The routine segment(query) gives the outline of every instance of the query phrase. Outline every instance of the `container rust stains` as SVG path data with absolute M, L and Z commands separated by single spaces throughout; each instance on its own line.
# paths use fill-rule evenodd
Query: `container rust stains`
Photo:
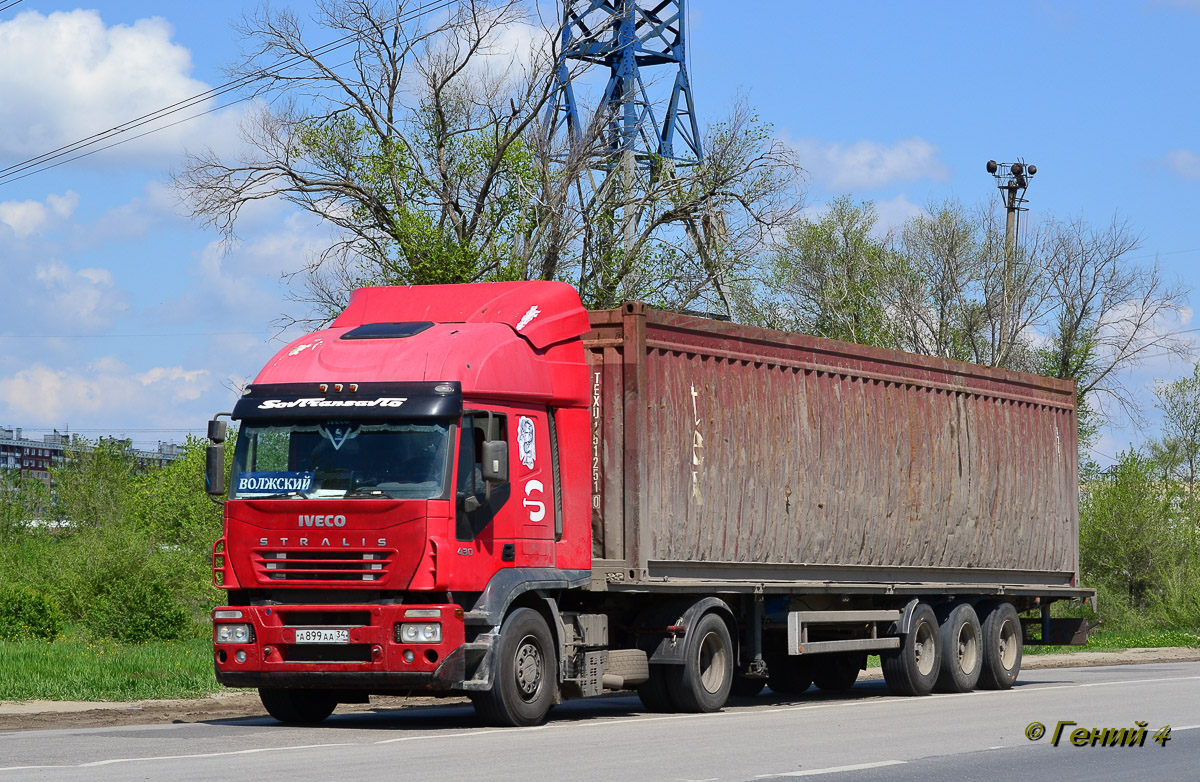
M 592 313 L 592 329 L 585 339 L 593 381 L 593 520 L 595 557 L 666 575 L 800 578 L 849 569 L 911 581 L 939 581 L 990 577 L 998 571 L 1022 571 L 1022 581 L 1067 585 L 1078 569 L 1075 389 L 1071 382 L 656 311 L 636 306 Z

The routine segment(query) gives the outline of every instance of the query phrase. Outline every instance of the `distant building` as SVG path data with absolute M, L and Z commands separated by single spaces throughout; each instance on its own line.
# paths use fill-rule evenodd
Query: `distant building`
M 60 433 L 56 430 L 38 440 L 23 437 L 22 428 L 0 428 L 0 469 L 8 471 L 19 471 L 24 478 L 41 480 L 50 488 L 52 484 L 51 469 L 63 464 L 72 448 L 89 448 L 79 436 Z M 125 450 L 135 459 L 139 472 L 154 467 L 162 467 L 171 462 L 182 457 L 182 448 L 178 444 L 159 441 L 156 450 L 136 449 L 132 447 L 132 441 L 127 439 L 101 438 L 106 442 L 115 442 L 124 446 Z

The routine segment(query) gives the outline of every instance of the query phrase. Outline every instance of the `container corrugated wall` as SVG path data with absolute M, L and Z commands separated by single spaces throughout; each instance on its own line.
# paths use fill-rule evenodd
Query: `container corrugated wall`
M 1067 585 L 1078 570 L 1076 423 L 1072 382 L 653 311 L 636 304 L 593 314 L 593 329 L 586 339 L 593 375 L 593 524 L 596 560 L 625 565 L 634 579 L 657 572 L 695 576 L 776 577 L 851 569 L 891 569 L 918 578 L 954 581 L 975 570 L 992 579 Z

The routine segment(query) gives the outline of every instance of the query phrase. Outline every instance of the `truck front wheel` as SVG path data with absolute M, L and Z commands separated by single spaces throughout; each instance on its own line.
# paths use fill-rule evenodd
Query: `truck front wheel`
M 533 726 L 543 722 L 554 701 L 556 682 L 556 654 L 549 628 L 540 614 L 530 608 L 518 608 L 503 622 L 496 652 L 496 669 L 491 690 L 473 694 L 472 698 L 477 714 L 485 723 L 503 727 Z
M 686 638 L 685 661 L 682 666 L 673 666 L 668 672 L 668 684 L 672 700 L 682 712 L 712 712 L 721 709 L 728 699 L 733 678 L 734 654 L 729 630 L 724 621 L 716 613 L 707 613 L 688 632 Z
M 314 724 L 322 722 L 333 712 L 337 705 L 337 700 L 332 694 L 318 690 L 259 688 L 259 694 L 261 702 L 271 716 L 280 722 L 299 724 Z
M 939 627 L 934 611 L 928 604 L 919 603 L 912 616 L 910 630 L 902 636 L 900 648 L 881 654 L 881 664 L 885 680 L 890 691 L 897 695 L 927 695 L 932 691 L 940 670 Z

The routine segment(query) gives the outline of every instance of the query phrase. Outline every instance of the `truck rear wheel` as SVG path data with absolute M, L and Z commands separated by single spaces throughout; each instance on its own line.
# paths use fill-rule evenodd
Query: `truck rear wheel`
M 811 666 L 813 684 L 825 691 L 838 692 L 850 689 L 857 680 L 859 673 L 865 666 L 865 653 L 848 652 L 819 655 L 813 659 Z
M 295 724 L 315 724 L 323 721 L 332 714 L 337 705 L 337 700 L 331 693 L 315 690 L 259 688 L 259 694 L 261 702 L 271 716 L 280 722 Z
M 504 727 L 519 727 L 541 724 L 553 704 L 556 685 L 556 655 L 548 626 L 540 614 L 530 608 L 518 608 L 509 615 L 502 625 L 496 653 L 495 672 L 491 689 L 473 694 L 472 701 L 479 717 L 488 724 Z
M 764 678 L 751 678 L 738 675 L 735 675 L 732 681 L 731 688 L 731 696 L 740 697 L 754 697 L 760 694 L 767 685 L 767 680 Z
M 933 609 L 927 604 L 919 603 L 913 613 L 910 631 L 902 636 L 900 648 L 881 654 L 882 671 L 889 690 L 895 695 L 926 695 L 931 692 L 938 677 L 940 665 L 939 628 Z
M 685 661 L 682 666 L 673 666 L 668 672 L 667 682 L 671 697 L 680 711 L 691 712 L 712 712 L 721 709 L 728 699 L 732 682 L 734 663 L 734 653 L 728 628 L 720 616 L 714 613 L 703 615 L 686 636 Z
M 1023 656 L 1023 638 L 1020 620 L 1015 608 L 1009 602 L 994 601 L 980 605 L 980 614 L 983 618 L 981 635 L 983 656 L 981 673 L 978 683 L 982 689 L 1010 689 L 1018 678 Z
M 774 693 L 792 695 L 798 695 L 807 691 L 812 684 L 812 673 L 809 659 L 804 657 L 787 655 L 789 656 L 773 656 L 768 659 L 768 685 Z
M 983 662 L 981 625 L 973 607 L 966 603 L 960 603 L 950 608 L 941 623 L 939 640 L 942 652 L 940 671 L 934 688 L 940 692 L 963 693 L 973 691 L 979 680 Z

